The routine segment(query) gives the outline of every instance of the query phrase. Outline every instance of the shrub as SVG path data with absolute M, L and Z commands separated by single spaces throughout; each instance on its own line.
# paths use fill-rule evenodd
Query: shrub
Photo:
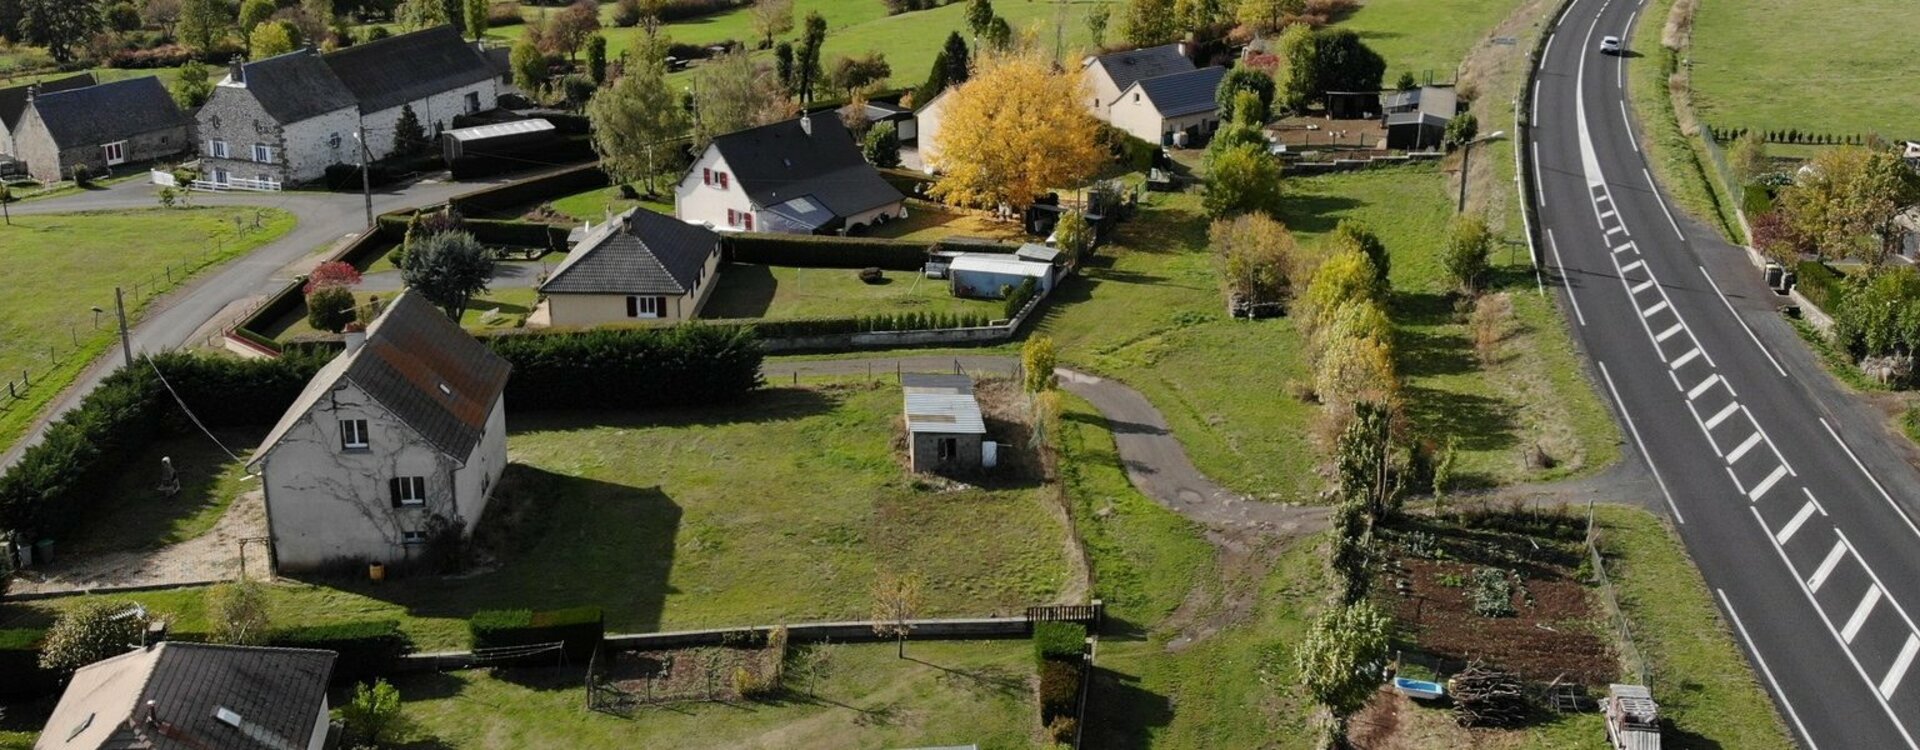
M 1911 355 L 1920 350 L 1920 273 L 1909 267 L 1887 267 L 1851 281 L 1841 304 L 1830 310 L 1835 322 L 1833 333 L 1836 342 L 1855 358 L 1892 355 Z
M 105 62 L 106 67 L 125 69 L 147 69 L 179 67 L 197 58 L 189 48 L 174 44 L 168 44 L 148 49 L 120 49 L 112 53 Z
M 1043 724 L 1049 724 L 1057 717 L 1072 717 L 1076 712 L 1082 674 L 1080 664 L 1056 660 L 1046 660 L 1040 664 L 1038 693 Z
M 1043 667 L 1048 660 L 1063 660 L 1070 661 L 1081 658 L 1085 647 L 1086 629 L 1083 624 L 1068 622 L 1040 622 L 1034 624 L 1034 630 L 1032 639 L 1035 651 L 1036 662 Z
M 1845 279 L 1831 267 L 1818 260 L 1806 260 L 1798 263 L 1796 267 L 1796 287 L 1807 299 L 1826 311 L 1835 310 L 1837 305 L 1842 304 L 1845 292 Z
M 1055 716 L 1046 726 L 1047 735 L 1056 743 L 1070 743 L 1077 732 L 1077 722 L 1069 716 Z
M 355 299 L 350 289 L 338 286 L 321 288 L 307 296 L 307 322 L 316 329 L 327 332 L 338 332 L 348 322 L 354 320 Z
M 404 724 L 403 707 L 398 690 L 382 678 L 373 683 L 357 685 L 349 702 L 340 709 L 345 728 L 345 734 L 361 745 L 377 747 L 399 735 Z
M 760 368 L 763 354 L 753 329 L 692 323 L 658 328 L 613 328 L 504 335 L 489 338 L 487 344 L 514 366 L 505 397 L 520 409 L 627 409 L 654 406 L 696 406 L 730 401 L 761 385 Z M 648 388 L 634 388 L 634 382 L 649 382 Z
M 1003 316 L 1008 319 L 1016 317 L 1037 294 L 1038 290 L 1037 284 L 1032 277 L 1024 278 L 1018 287 L 1013 287 L 1005 296 L 1004 303 Z
M 864 154 L 869 162 L 877 167 L 887 168 L 900 166 L 900 141 L 894 125 L 890 122 L 882 122 L 872 127 L 866 135 L 864 145 Z
M 412 643 L 394 620 L 371 620 L 300 627 L 277 630 L 267 639 L 267 645 L 279 647 L 317 649 L 337 652 L 331 683 L 338 687 L 386 675 L 392 672 L 400 657 L 412 650 Z
M 1492 233 L 1484 219 L 1476 214 L 1457 218 L 1450 228 L 1448 242 L 1442 259 L 1449 276 L 1464 293 L 1476 294 L 1490 267 L 1490 255 L 1493 243 Z
M 261 645 L 267 640 L 269 623 L 264 592 L 259 583 L 244 579 L 239 581 L 218 586 L 210 592 L 208 601 L 209 615 L 215 629 L 213 640 L 220 643 L 239 645 Z
M 504 2 L 493 2 L 489 4 L 486 16 L 486 21 L 489 28 L 523 24 L 525 21 L 519 3 L 509 0 Z
M 639 23 L 643 15 L 640 0 L 618 0 L 612 15 L 612 21 L 615 26 L 621 28 L 633 27 Z
M 599 607 L 585 606 L 549 611 L 515 610 L 496 610 L 476 612 L 469 621 L 472 646 L 475 650 L 561 642 L 567 658 L 583 662 L 588 661 L 604 636 L 604 615 Z
M 84 601 L 61 613 L 47 634 L 41 647 L 39 662 L 41 668 L 67 674 L 83 666 L 126 652 L 130 644 L 141 643 L 146 622 L 143 618 L 122 616 L 135 605 L 125 600 L 95 599 Z

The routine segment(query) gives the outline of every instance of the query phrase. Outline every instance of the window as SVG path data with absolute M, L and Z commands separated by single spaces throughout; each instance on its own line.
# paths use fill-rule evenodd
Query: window
M 213 182 L 217 185 L 225 186 L 230 182 L 230 174 L 227 170 L 216 168 L 213 173 Z
M 210 140 L 208 143 L 208 152 L 211 157 L 224 159 L 229 157 L 229 147 L 227 142 L 222 140 Z
M 427 535 L 425 531 L 402 531 L 402 543 L 406 545 L 421 545 L 426 543 L 427 539 Z
M 107 164 L 112 165 L 120 164 L 126 162 L 125 151 L 126 141 L 110 143 L 103 145 L 104 154 Z
M 397 477 L 389 480 L 393 507 L 417 507 L 424 506 L 426 502 L 425 478 L 418 476 L 411 477 Z
M 480 109 L 480 98 L 478 92 L 469 92 L 465 94 L 465 101 L 466 113 L 471 114 L 478 112 Z
M 253 161 L 260 163 L 271 163 L 274 161 L 275 149 L 269 145 L 257 143 L 252 146 L 252 155 Z
M 941 438 L 937 440 L 937 454 L 938 460 L 944 462 L 952 460 L 958 456 L 957 438 Z
M 342 448 L 346 450 L 365 450 L 369 448 L 368 427 L 367 421 L 362 419 L 344 419 L 339 421 Z
M 1141 100 L 1141 96 L 1138 92 L 1133 95 L 1133 101 L 1137 103 Z
M 704 184 L 722 189 L 726 189 L 729 185 L 729 177 L 727 173 L 714 170 L 710 168 L 703 168 L 703 178 Z
M 626 301 L 627 316 L 631 318 L 658 318 L 664 316 L 665 297 L 657 296 L 627 296 Z

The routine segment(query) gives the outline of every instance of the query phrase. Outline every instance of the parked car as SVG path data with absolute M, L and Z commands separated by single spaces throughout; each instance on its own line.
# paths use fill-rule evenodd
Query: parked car
M 1604 54 L 1618 54 L 1622 51 L 1620 37 L 1609 35 L 1603 37 L 1600 43 L 1600 51 Z

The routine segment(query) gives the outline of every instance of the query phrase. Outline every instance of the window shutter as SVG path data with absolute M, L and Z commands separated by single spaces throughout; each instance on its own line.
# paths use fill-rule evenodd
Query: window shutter
M 730 177 L 728 173 L 721 172 L 719 176 L 722 189 L 727 189 L 730 185 Z
M 662 318 L 666 317 L 665 313 L 666 301 L 666 297 L 662 296 L 655 297 L 655 315 Z
M 638 317 L 638 298 L 633 296 L 628 296 L 626 299 L 626 310 L 627 316 L 631 318 Z
M 401 496 L 401 478 L 395 477 L 389 480 L 391 503 L 392 507 L 397 508 L 402 507 Z
M 709 168 L 703 168 L 703 184 L 712 185 L 714 180 L 713 175 L 713 171 Z
M 748 231 L 753 231 L 754 227 L 753 220 L 753 215 L 749 212 L 743 214 L 743 218 L 744 228 Z
M 738 224 L 737 212 L 733 209 L 727 209 L 727 222 L 728 226 L 734 226 Z

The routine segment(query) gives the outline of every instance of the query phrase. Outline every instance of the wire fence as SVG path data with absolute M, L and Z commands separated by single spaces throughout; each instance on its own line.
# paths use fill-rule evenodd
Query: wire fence
M 45 340 L 32 348 L 12 347 L 15 352 L 25 351 L 27 362 L 16 371 L 11 368 L 0 377 L 0 415 L 10 413 L 39 394 L 63 389 L 72 377 L 61 377 L 62 370 L 73 364 L 75 356 L 88 361 L 110 347 L 117 332 L 118 322 L 113 299 L 107 299 L 89 308 L 79 308 L 63 322 L 67 337 L 59 337 L 60 326 L 44 331 Z M 264 229 L 267 219 L 267 209 L 260 208 L 235 213 L 233 235 L 210 237 L 208 245 L 199 254 L 163 265 L 118 286 L 123 292 L 123 305 L 131 311 L 137 310 L 223 258 L 231 246 Z
M 1618 596 L 1606 567 L 1606 562 L 1599 546 L 1596 521 L 1590 504 L 1589 509 L 1585 543 L 1594 577 L 1598 584 L 1618 646 L 1621 650 L 1621 657 L 1629 673 L 1637 676 L 1639 685 L 1650 685 L 1650 674 L 1647 661 L 1638 647 L 1633 635 L 1632 626 L 1621 607 Z

